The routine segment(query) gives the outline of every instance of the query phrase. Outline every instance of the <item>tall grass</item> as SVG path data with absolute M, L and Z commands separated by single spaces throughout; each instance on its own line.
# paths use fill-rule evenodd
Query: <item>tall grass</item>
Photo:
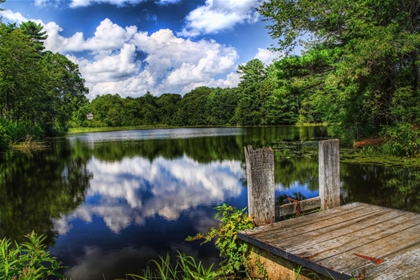
M 178 258 L 176 264 L 172 265 L 170 260 L 170 256 L 168 255 L 164 258 L 159 256 L 159 261 L 155 260 L 151 260 L 152 267 L 148 266 L 144 271 L 142 275 L 132 274 L 126 274 L 126 278 L 118 279 L 120 280 L 124 279 L 145 280 L 199 280 L 197 279 L 204 280 L 218 279 L 218 273 L 213 270 L 213 263 L 209 268 L 205 268 L 201 262 L 197 262 L 193 257 L 185 255 L 185 254 L 178 252 Z
M 44 236 L 38 236 L 33 232 L 27 235 L 28 241 L 21 244 L 13 243 L 9 240 L 5 238 L 0 241 L 0 279 L 14 279 L 25 280 L 48 279 L 49 276 L 54 276 L 61 277 L 63 276 L 55 271 L 63 267 L 53 256 L 52 258 L 47 250 L 46 252 L 46 246 L 42 244 L 46 237 Z

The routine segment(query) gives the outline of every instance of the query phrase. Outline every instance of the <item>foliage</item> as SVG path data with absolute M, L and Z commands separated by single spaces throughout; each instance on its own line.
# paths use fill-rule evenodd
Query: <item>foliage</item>
M 360 150 L 363 155 L 368 155 L 372 156 L 379 155 L 384 155 L 408 157 L 418 157 L 420 149 L 420 132 L 417 126 L 413 125 L 409 123 L 399 123 L 394 126 L 388 126 L 384 127 L 382 134 L 383 134 L 381 139 L 383 139 L 379 145 L 375 145 L 375 143 L 366 145 Z
M 419 155 L 420 147 L 420 131 L 417 126 L 415 126 L 409 123 L 400 123 L 395 126 L 391 127 L 386 127 L 384 131 L 386 142 L 382 147 L 383 154 L 388 154 L 396 156 L 416 157 Z
M 206 105 L 208 97 L 212 90 L 211 88 L 206 87 L 202 86 L 204 87 L 199 87 L 184 95 L 181 101 L 179 109 L 175 116 L 175 124 L 178 125 L 194 126 L 199 125 L 206 125 L 208 118 L 206 110 Z
M 75 110 L 87 103 L 86 93 L 88 92 L 77 66 L 64 56 L 60 54 L 54 54 L 50 52 L 44 52 L 43 40 L 47 38 L 46 32 L 42 31 L 43 27 L 39 24 L 30 21 L 23 22 L 19 28 L 14 24 L 7 25 L 0 23 L 0 117 L 2 125 L 6 122 L 13 123 L 18 130 L 25 129 L 23 136 L 8 135 L 9 141 L 22 141 L 28 134 L 34 138 L 49 136 L 64 135 L 67 131 L 67 123 Z M 4 133 L 9 130 L 3 127 L 2 132 L 1 148 L 5 147 Z
M 26 35 L 28 35 L 32 43 L 34 48 L 39 52 L 40 52 L 45 49 L 45 48 L 42 41 L 47 39 L 48 35 L 46 35 L 47 31 L 42 31 L 43 27 L 41 24 L 37 24 L 31 21 L 27 21 L 29 22 L 24 22 L 20 25 L 20 29 L 22 29 Z
M 0 239 L 6 237 L 19 242 L 23 242 L 23 234 L 33 231 L 46 237 L 43 243 L 49 246 L 53 245 L 58 233 L 54 228 L 54 220 L 70 213 L 85 201 L 86 191 L 89 187 L 92 176 L 86 165 L 91 156 L 91 152 L 78 143 L 74 144 L 73 151 L 69 151 L 69 143 L 61 142 L 52 145 L 47 151 L 19 152 L 2 154 L 0 160 Z
M 217 278 L 217 274 L 213 269 L 213 264 L 208 268 L 204 267 L 201 262 L 197 262 L 193 257 L 185 255 L 185 254 L 178 252 L 178 259 L 175 265 L 171 265 L 170 258 L 168 254 L 165 258 L 160 257 L 160 262 L 156 260 L 151 261 L 156 268 L 152 270 L 149 265 L 144 272 L 143 275 L 129 274 L 126 275 L 126 279 L 130 279 L 149 280 L 153 279 L 172 280 L 182 279 L 183 280 L 211 280 Z
M 5 279 L 20 279 L 25 280 L 46 279 L 50 276 L 62 276 L 55 271 L 62 267 L 60 263 L 46 251 L 46 246 L 41 243 L 46 239 L 42 236 L 38 236 L 33 232 L 25 237 L 30 240 L 19 245 L 16 241 L 14 244 L 9 240 L 5 238 L 0 241 L 0 278 Z
M 247 244 L 238 240 L 237 239 L 237 232 L 248 229 L 252 229 L 254 225 L 252 217 L 249 217 L 245 212 L 246 209 L 239 210 L 232 206 L 228 206 L 227 204 L 215 207 L 218 211 L 215 217 L 221 221 L 218 228 L 212 227 L 206 235 L 199 233 L 193 237 L 189 237 L 185 240 L 190 241 L 201 239 L 205 239 L 202 244 L 210 242 L 215 238 L 216 240 L 215 245 L 220 251 L 220 255 L 223 259 L 221 268 L 222 272 L 228 274 L 233 273 L 237 273 L 240 269 L 244 262 L 244 255 L 247 250 Z
M 420 96 L 420 17 L 420 4 L 417 0 L 403 1 L 346 0 L 302 1 L 278 0 L 264 2 L 258 10 L 271 24 L 267 26 L 270 34 L 274 39 L 278 39 L 278 46 L 272 49 L 284 51 L 289 54 L 299 45 L 306 48 L 301 57 L 287 56 L 276 63 L 281 93 L 289 97 L 298 96 L 300 120 L 307 121 L 327 121 L 335 126 L 336 135 L 346 136 L 353 140 L 357 140 L 379 135 L 383 126 L 393 127 L 400 122 L 408 122 L 418 125 L 418 100 Z
M 238 67 L 237 73 L 241 75 L 241 81 L 238 86 L 238 97 L 239 101 L 235 111 L 235 113 L 231 121 L 232 124 L 247 125 L 257 125 L 261 124 L 261 107 L 267 95 L 258 91 L 260 82 L 261 84 L 266 79 L 267 71 L 264 64 L 258 59 L 254 59 L 245 64 Z
M 224 125 L 229 124 L 233 116 L 238 103 L 238 95 L 236 89 L 224 88 L 226 89 L 216 88 L 208 95 L 206 106 L 206 110 L 208 118 L 208 123 L 212 125 Z
M 28 121 L 16 122 L 9 120 L 0 118 L 0 150 L 3 150 L 7 148 L 12 144 L 20 142 L 26 141 L 29 137 L 34 140 L 39 140 L 43 137 L 43 132 L 40 127 L 34 126 Z

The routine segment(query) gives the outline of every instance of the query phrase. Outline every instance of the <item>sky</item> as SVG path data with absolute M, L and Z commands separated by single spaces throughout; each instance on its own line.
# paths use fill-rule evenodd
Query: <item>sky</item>
M 6 0 L 0 7 L 4 9 L 0 14 L 4 23 L 13 22 L 20 23 L 30 20 L 43 25 L 48 37 L 44 44 L 47 50 L 60 53 L 77 64 L 89 90 L 88 98 L 92 99 L 99 95 L 117 93 L 122 97 L 139 97 L 149 92 L 156 96 L 166 93 L 184 94 L 199 86 L 218 87 L 236 87 L 241 78 L 236 72 L 238 66 L 256 58 L 268 64 L 281 55 L 267 50 L 275 41 L 271 39 L 261 17 L 255 9 L 264 0 Z

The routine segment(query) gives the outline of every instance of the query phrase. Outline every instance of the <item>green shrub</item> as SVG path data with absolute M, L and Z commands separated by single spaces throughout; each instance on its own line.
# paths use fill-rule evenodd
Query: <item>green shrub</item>
M 15 127 L 14 123 L 5 119 L 1 118 L 0 119 L 0 150 L 3 150 L 7 148 L 12 142 L 12 134 L 15 129 Z
M 384 154 L 388 154 L 396 156 L 404 156 L 411 157 L 418 156 L 420 151 L 420 131 L 417 126 L 413 125 L 409 123 L 401 123 L 391 127 L 386 127 L 384 130 L 384 136 L 386 140 L 385 144 L 382 147 L 382 151 Z
M 221 269 L 223 273 L 227 274 L 239 272 L 241 267 L 245 262 L 244 255 L 247 250 L 247 244 L 237 239 L 237 232 L 248 229 L 254 228 L 253 217 L 249 217 L 245 212 L 246 209 L 239 210 L 232 206 L 228 206 L 227 204 L 215 207 L 218 211 L 215 218 L 220 220 L 220 225 L 216 228 L 212 227 L 206 235 L 199 233 L 193 237 L 189 237 L 185 240 L 190 241 L 201 239 L 205 239 L 202 243 L 207 243 L 216 238 L 215 245 L 220 251 L 220 255 L 223 259 L 221 263 Z
M 171 265 L 169 254 L 164 258 L 160 256 L 160 262 L 155 260 L 150 261 L 154 264 L 155 268 L 154 271 L 149 265 L 142 275 L 132 274 L 127 274 L 125 279 L 146 280 L 152 279 L 155 280 L 159 279 L 166 280 L 208 280 L 217 279 L 217 273 L 213 269 L 213 264 L 208 268 L 204 268 L 201 262 L 196 262 L 194 258 L 186 255 L 182 253 L 178 252 L 178 259 L 175 265 Z
M 62 267 L 60 263 L 46 251 L 46 246 L 42 244 L 43 240 L 47 237 L 42 236 L 38 236 L 33 232 L 26 236 L 29 241 L 21 244 L 13 243 L 9 240 L 5 238 L 0 241 L 0 279 L 14 279 L 25 280 L 48 279 L 49 276 L 54 276 L 63 277 L 55 271 Z

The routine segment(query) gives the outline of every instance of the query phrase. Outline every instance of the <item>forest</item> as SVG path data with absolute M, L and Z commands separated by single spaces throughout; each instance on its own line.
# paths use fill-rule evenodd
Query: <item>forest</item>
M 65 135 L 68 130 L 68 122 L 75 111 L 88 102 L 86 95 L 88 91 L 84 84 L 84 80 L 79 71 L 78 66 L 61 54 L 46 51 L 43 42 L 47 37 L 42 25 L 29 21 L 21 23 L 19 27 L 15 24 L 4 24 L 0 22 L 0 150 L 6 148 L 12 143 L 20 142 L 26 139 L 41 139 L 45 137 Z
M 137 98 L 121 98 L 118 93 L 111 93 L 97 97 L 90 101 L 84 96 L 87 91 L 77 67 L 63 56 L 43 50 L 42 40 L 46 38 L 41 26 L 28 22 L 19 26 L 2 24 L 0 30 L 0 135 L 7 135 L 7 126 L 21 126 L 27 135 L 29 128 L 44 136 L 63 135 L 69 127 L 110 127 L 151 125 L 168 126 L 206 126 L 223 125 L 238 126 L 285 125 L 315 123 L 325 123 L 331 126 L 332 134 L 350 144 L 363 139 L 378 139 L 374 143 L 386 143 L 380 151 L 394 155 L 417 156 L 420 150 L 419 130 L 420 114 L 420 2 L 416 0 L 327 0 L 322 1 L 300 0 L 273 0 L 264 2 L 257 10 L 267 23 L 267 30 L 271 37 L 279 41 L 271 49 L 284 53 L 283 57 L 266 66 L 256 58 L 238 67 L 237 72 L 242 76 L 239 85 L 234 88 L 217 88 L 199 87 L 182 96 L 177 93 L 165 93 L 155 96 L 148 92 Z M 93 113 L 93 120 L 85 118 L 88 113 Z M 303 49 L 297 56 L 296 49 Z M 0 143 L 8 141 L 3 138 Z

